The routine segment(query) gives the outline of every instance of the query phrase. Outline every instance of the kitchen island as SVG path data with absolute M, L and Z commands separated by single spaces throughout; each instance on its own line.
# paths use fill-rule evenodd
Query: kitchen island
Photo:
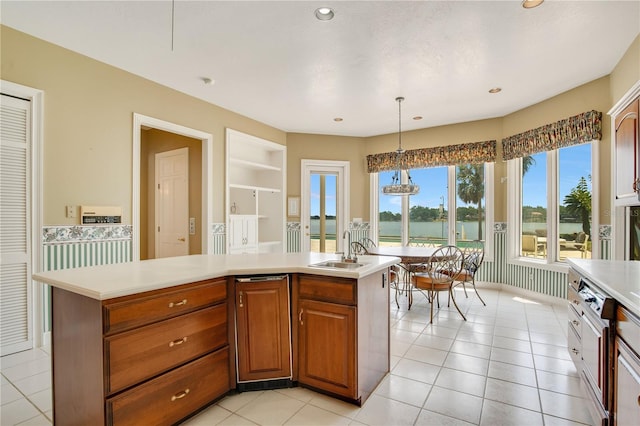
M 56 271 L 34 274 L 34 279 L 52 285 L 52 347 L 54 424 L 173 424 L 192 415 L 236 388 L 245 364 L 263 373 L 276 365 L 278 371 L 289 371 L 288 384 L 309 387 L 358 404 L 362 403 L 389 370 L 389 314 L 388 268 L 400 260 L 393 257 L 361 256 L 356 267 L 318 267 L 319 263 L 336 259 L 336 255 L 314 253 L 223 255 L 198 255 Z M 276 275 L 284 276 L 284 286 L 277 290 L 267 281 L 245 288 L 235 281 L 237 277 Z M 244 331 L 235 327 L 241 317 Z M 290 369 L 280 368 L 288 361 Z

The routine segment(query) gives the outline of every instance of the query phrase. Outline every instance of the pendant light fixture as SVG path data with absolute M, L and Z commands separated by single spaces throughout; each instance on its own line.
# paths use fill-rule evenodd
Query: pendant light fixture
M 398 103 L 399 115 L 399 128 L 398 135 L 399 145 L 396 151 L 396 157 L 397 167 L 392 178 L 391 184 L 382 187 L 382 193 L 385 195 L 416 195 L 419 191 L 419 186 L 413 183 L 408 170 L 405 172 L 407 173 L 408 183 L 401 183 L 401 175 L 402 158 L 405 151 L 402 147 L 401 140 L 401 102 L 404 101 L 404 97 L 398 97 L 395 99 Z

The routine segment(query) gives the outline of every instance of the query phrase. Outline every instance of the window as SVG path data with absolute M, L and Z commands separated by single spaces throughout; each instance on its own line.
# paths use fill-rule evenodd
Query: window
M 464 242 L 477 239 L 486 240 L 487 221 L 492 218 L 492 209 L 488 208 L 493 202 L 493 163 L 475 165 L 445 166 L 410 170 L 413 182 L 420 186 L 420 193 L 410 196 L 387 196 L 381 194 L 381 187 L 391 182 L 393 171 L 381 172 L 377 175 L 377 184 L 371 188 L 377 188 L 377 193 L 372 195 L 372 200 L 377 200 L 379 243 L 386 245 L 430 245 L 453 244 L 464 246 Z M 492 241 L 486 241 L 492 247 Z
M 515 225 L 509 227 L 512 242 L 511 257 L 533 262 L 546 263 L 561 262 L 570 257 L 591 258 L 591 235 L 593 205 L 591 176 L 593 143 L 584 143 L 509 160 L 508 165 L 509 187 L 508 212 L 509 222 Z

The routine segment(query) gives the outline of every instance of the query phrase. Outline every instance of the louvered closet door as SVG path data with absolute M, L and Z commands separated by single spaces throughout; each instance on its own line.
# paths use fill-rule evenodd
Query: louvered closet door
M 0 107 L 0 265 L 0 356 L 31 348 L 33 343 L 32 316 L 31 253 L 30 234 L 30 161 L 31 155 L 30 144 L 30 102 L 3 95 Z

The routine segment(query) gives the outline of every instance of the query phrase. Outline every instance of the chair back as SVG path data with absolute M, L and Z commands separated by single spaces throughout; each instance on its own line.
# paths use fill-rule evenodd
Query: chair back
M 436 275 L 445 274 L 452 279 L 460 274 L 463 266 L 464 254 L 458 247 L 450 245 L 439 247 L 430 258 L 428 270 L 430 274 Z
M 355 241 L 351 243 L 351 252 L 357 255 L 364 255 L 368 254 L 367 248 L 360 242 Z
M 366 248 L 376 247 L 376 246 L 375 242 L 371 239 L 367 237 L 360 239 L 360 243 Z
M 484 257 L 484 243 L 479 240 L 473 240 L 470 245 L 463 250 L 464 257 L 463 262 L 463 267 L 468 273 L 473 274 L 478 270 L 483 261 Z
M 536 253 L 537 249 L 537 238 L 539 238 L 535 235 L 522 235 L 522 247 L 521 245 L 522 252 Z

